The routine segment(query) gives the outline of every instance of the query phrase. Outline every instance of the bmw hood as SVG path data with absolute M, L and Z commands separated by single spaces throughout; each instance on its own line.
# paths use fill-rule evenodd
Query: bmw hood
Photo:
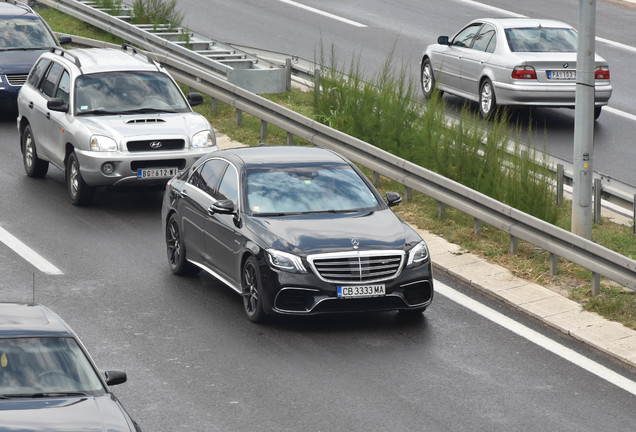
M 356 243 L 359 251 L 372 250 L 404 250 L 406 243 L 414 245 L 422 239 L 407 225 L 397 218 L 391 210 L 387 209 L 381 211 L 335 214 L 319 214 L 265 218 L 261 217 L 250 217 L 251 228 L 269 247 L 303 256 L 311 254 L 346 251 L 352 251 Z
M 95 397 L 91 396 L 66 398 L 47 398 L 16 400 L 6 400 L 0 401 L 0 430 L 32 431 L 45 430 L 51 432 L 123 432 L 136 431 L 135 426 L 114 396 L 108 394 Z
M 36 50 L 0 50 L 0 74 L 28 74 L 36 61 L 42 53 L 47 50 L 38 49 Z
M 186 136 L 190 137 L 203 130 L 212 130 L 205 117 L 193 112 L 180 113 L 142 114 L 106 116 L 77 116 L 76 119 L 81 122 L 91 134 L 97 134 L 111 137 L 118 141 L 134 139 L 169 137 L 173 138 Z

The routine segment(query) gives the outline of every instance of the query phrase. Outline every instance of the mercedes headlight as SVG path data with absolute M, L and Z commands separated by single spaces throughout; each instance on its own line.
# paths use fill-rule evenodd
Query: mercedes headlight
M 268 262 L 272 268 L 283 271 L 294 273 L 308 273 L 304 266 L 300 257 L 289 253 L 283 252 L 273 249 L 268 249 L 266 250 Z
M 429 254 L 428 249 L 425 242 L 421 241 L 415 246 L 410 250 L 408 254 L 407 267 L 412 267 L 420 264 L 428 258 Z

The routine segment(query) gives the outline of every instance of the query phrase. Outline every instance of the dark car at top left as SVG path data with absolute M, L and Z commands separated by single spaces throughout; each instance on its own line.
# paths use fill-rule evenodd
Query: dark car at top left
M 0 109 L 4 113 L 12 113 L 17 112 L 16 101 L 18 93 L 25 82 L 30 71 L 35 62 L 42 53 L 54 47 L 58 47 L 62 44 L 71 42 L 71 37 L 58 38 L 44 20 L 27 4 L 13 0 L 1 0 L 0 5 Z
M 81 341 L 69 326 L 61 317 L 46 307 L 38 304 L 0 303 L 0 431 L 45 431 L 50 432 L 91 431 L 128 432 L 141 430 L 108 387 L 123 383 L 127 380 L 126 372 L 113 370 L 100 373 Z

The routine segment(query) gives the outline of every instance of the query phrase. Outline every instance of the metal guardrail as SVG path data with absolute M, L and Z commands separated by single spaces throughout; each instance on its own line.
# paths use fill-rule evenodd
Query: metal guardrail
M 353 137 L 338 131 L 277 104 L 243 88 L 229 82 L 200 63 L 190 62 L 172 52 L 148 53 L 168 69 L 176 80 L 235 108 L 240 112 L 245 112 L 286 131 L 289 137 L 296 136 L 315 145 L 334 150 L 350 159 L 408 187 L 420 192 L 509 234 L 512 239 L 520 239 L 544 249 L 554 255 L 568 260 L 631 289 L 636 291 L 636 261 L 593 242 L 529 215 L 462 185 Z M 73 36 L 74 43 L 96 46 L 114 46 L 103 42 Z
M 161 55 L 170 55 L 199 66 L 224 78 L 229 82 L 258 94 L 284 92 L 287 88 L 287 69 L 283 66 L 271 63 L 230 46 L 183 28 L 171 28 L 165 25 L 141 24 L 130 24 L 131 7 L 122 3 L 119 15 L 115 16 L 94 7 L 95 1 L 57 0 L 38 0 L 38 2 L 72 16 L 119 37 L 145 50 Z

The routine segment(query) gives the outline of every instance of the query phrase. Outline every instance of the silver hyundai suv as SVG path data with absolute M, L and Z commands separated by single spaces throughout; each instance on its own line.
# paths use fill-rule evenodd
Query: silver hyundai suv
M 40 179 L 46 175 L 50 163 L 64 171 L 71 201 L 75 206 L 92 204 L 95 187 L 146 186 L 151 187 L 162 186 L 179 171 L 186 168 L 202 155 L 217 149 L 214 132 L 208 121 L 202 116 L 192 111 L 191 107 L 204 101 L 200 93 L 190 93 L 187 98 L 166 70 L 147 56 L 124 44 L 121 49 L 97 48 L 67 50 L 56 48 L 40 56 L 18 96 L 18 113 L 17 124 L 26 175 Z

